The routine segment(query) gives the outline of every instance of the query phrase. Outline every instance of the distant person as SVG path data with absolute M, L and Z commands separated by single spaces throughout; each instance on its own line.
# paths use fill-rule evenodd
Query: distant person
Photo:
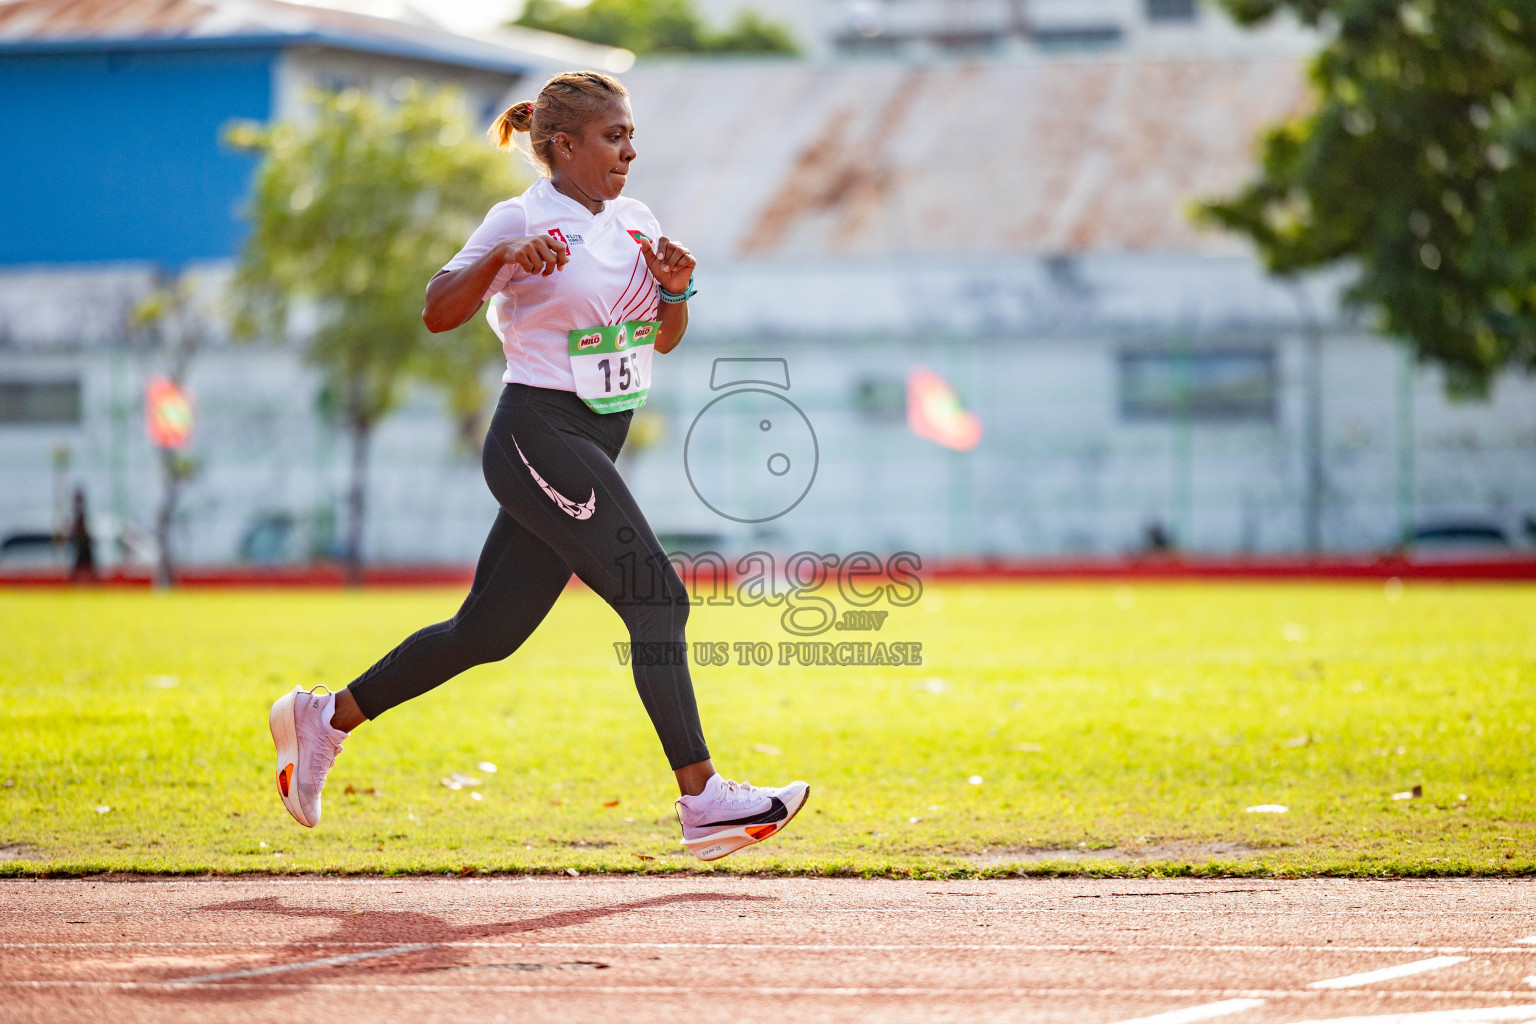
M 695 258 L 660 232 L 658 221 L 642 202 L 620 197 L 635 153 L 631 107 L 624 87 L 611 77 L 588 71 L 555 75 L 533 100 L 506 109 L 492 129 L 504 149 L 518 132 L 530 132 L 532 153 L 545 174 L 520 196 L 495 205 L 464 247 L 428 284 L 423 320 L 434 333 L 458 328 L 490 300 L 489 319 L 507 358 L 504 388 L 482 449 L 483 474 L 501 508 L 485 543 L 469 594 L 453 619 L 420 629 L 338 693 L 298 687 L 272 705 L 270 725 L 278 751 L 277 783 L 285 807 L 304 826 L 319 824 L 324 780 L 351 729 L 475 666 L 510 657 L 542 621 L 574 573 L 613 607 L 629 629 L 634 680 L 682 793 L 676 802 L 685 847 L 702 860 L 714 860 L 773 835 L 787 825 L 809 797 L 806 782 L 770 789 L 727 780 L 716 773 L 704 738 L 687 664 L 684 628 L 690 605 L 682 582 L 615 466 L 633 415 L 650 390 L 652 351 L 668 354 L 685 335 Z
M 1148 554 L 1170 554 L 1173 550 L 1173 544 L 1172 539 L 1163 523 L 1155 519 L 1146 526 L 1145 532 L 1144 549 Z
M 71 521 L 65 539 L 70 548 L 70 566 L 68 578 L 72 582 L 95 582 L 98 577 L 95 559 L 94 540 L 89 528 L 86 498 L 83 488 L 78 487 L 73 491 Z

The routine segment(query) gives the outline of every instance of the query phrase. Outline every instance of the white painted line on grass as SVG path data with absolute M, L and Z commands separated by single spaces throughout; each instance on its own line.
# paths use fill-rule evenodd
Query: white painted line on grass
M 1515 944 L 1528 945 L 1536 945 L 1536 935 L 1534 935 L 1514 940 Z
M 1144 1017 L 1117 1022 L 1117 1024 L 1189 1024 L 1245 1011 L 1263 1005 L 1266 1000 L 1254 998 L 1225 1000 Z
M 331 966 L 435 948 L 435 944 L 413 944 L 396 946 L 384 949 L 359 952 L 300 962 L 171 979 L 167 979 L 168 984 L 198 984 L 269 975 L 326 966 Z
M 1385 968 L 1311 983 L 1307 988 L 1316 989 L 1341 989 L 1354 988 L 1449 967 L 1464 962 L 1470 958 L 1463 956 L 1441 956 Z

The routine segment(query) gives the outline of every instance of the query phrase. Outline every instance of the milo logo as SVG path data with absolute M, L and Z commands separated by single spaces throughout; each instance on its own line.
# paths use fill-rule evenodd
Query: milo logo
M 627 341 L 626 332 L 623 326 L 620 326 L 615 339 L 615 349 L 622 349 L 626 347 Z
M 578 350 L 584 350 L 599 347 L 603 341 L 601 332 L 595 332 L 590 334 L 585 335 L 578 340 L 577 346 Z
M 652 325 L 641 325 L 636 327 L 634 333 L 634 340 L 638 343 L 651 335 L 654 329 Z

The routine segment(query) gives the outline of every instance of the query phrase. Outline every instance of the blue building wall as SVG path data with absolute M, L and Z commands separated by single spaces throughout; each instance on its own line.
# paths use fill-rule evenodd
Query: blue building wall
M 220 140 L 221 127 L 232 118 L 270 118 L 276 47 L 157 51 L 0 52 L 0 241 L 0 265 L 148 260 L 175 268 L 189 261 L 234 256 L 246 230 L 238 214 L 256 164 L 254 157 L 229 150 Z

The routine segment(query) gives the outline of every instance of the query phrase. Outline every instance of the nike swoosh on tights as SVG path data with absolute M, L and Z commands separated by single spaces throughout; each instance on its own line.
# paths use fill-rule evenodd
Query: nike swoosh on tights
M 775 822 L 784 819 L 787 815 L 787 807 L 776 797 L 772 797 L 770 808 L 760 814 L 734 820 L 710 822 L 691 827 L 701 828 L 755 824 Z
M 537 484 L 561 510 L 575 519 L 584 520 L 591 517 L 595 510 L 595 487 L 592 491 L 587 502 L 579 504 L 561 494 L 545 481 L 530 464 L 513 437 L 515 449 Z

